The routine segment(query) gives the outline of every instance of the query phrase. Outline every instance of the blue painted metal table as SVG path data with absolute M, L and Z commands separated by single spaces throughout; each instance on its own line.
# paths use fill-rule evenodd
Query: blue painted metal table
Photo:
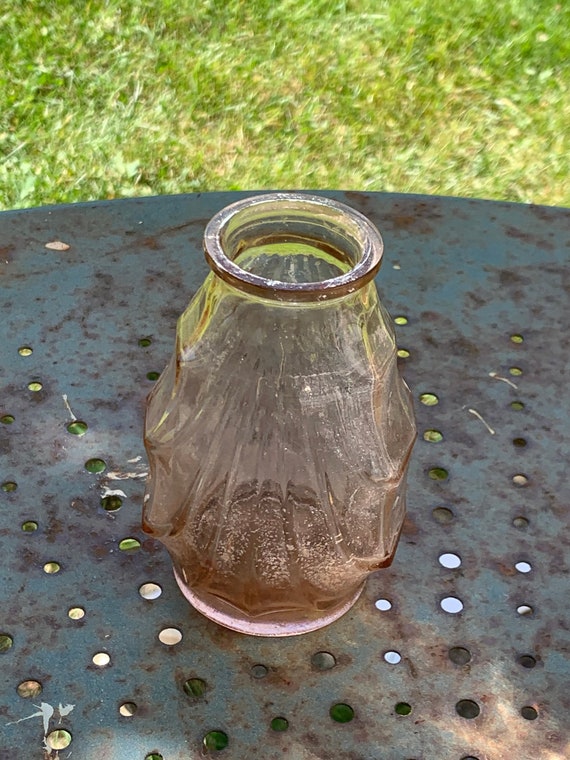
M 176 319 L 207 272 L 200 241 L 208 218 L 241 193 L 214 193 L 51 207 L 0 214 L 0 453 L 0 759 L 59 758 L 78 760 L 178 760 L 204 757 L 310 760 L 561 760 L 570 757 L 568 570 L 568 419 L 570 210 L 461 199 L 384 194 L 328 193 L 364 212 L 379 226 L 386 243 L 385 263 L 378 279 L 381 296 L 396 320 L 402 368 L 416 398 L 419 433 L 409 483 L 409 515 L 393 567 L 374 574 L 356 607 L 329 628 L 294 639 L 253 639 L 218 627 L 192 610 L 177 590 L 165 550 L 139 530 L 146 464 L 141 435 L 145 397 L 172 350 Z

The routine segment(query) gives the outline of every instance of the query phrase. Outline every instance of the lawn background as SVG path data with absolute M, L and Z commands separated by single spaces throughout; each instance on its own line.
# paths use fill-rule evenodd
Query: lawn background
M 570 206 L 570 2 L 546 0 L 278 0 L 86 0 L 0 1 L 0 209 L 94 199 L 227 189 L 353 189 L 469 196 Z

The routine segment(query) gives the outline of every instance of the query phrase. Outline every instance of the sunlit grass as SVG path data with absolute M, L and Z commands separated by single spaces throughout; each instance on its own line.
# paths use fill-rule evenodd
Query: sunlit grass
M 506 0 L 495 4 L 480 0 L 363 0 L 352 2 L 329 0 L 193 0 L 98 0 L 37 2 L 11 5 L 0 17 L 0 208 L 126 196 L 226 189 L 299 188 L 336 188 L 450 194 L 570 205 L 570 4 L 547 0 Z

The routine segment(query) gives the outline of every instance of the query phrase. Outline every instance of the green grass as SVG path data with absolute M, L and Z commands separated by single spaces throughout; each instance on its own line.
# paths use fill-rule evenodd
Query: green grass
M 140 195 L 228 189 L 329 188 L 447 194 L 570 206 L 570 3 L 560 0 L 353 0 L 59 0 L 10 3 L 0 0 L 0 208 Z

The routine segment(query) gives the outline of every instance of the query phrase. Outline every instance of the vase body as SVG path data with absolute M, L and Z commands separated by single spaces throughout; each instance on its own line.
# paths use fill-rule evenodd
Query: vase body
M 148 398 L 144 437 L 150 464 L 142 528 L 164 543 L 171 556 L 177 582 L 191 604 L 216 622 L 242 632 L 260 635 L 291 635 L 317 629 L 339 617 L 356 601 L 368 574 L 391 563 L 405 515 L 405 481 L 408 461 L 416 435 L 410 394 L 397 369 L 395 337 L 390 317 L 380 303 L 373 278 L 382 256 L 382 242 L 375 228 L 357 212 L 331 200 L 296 194 L 271 194 L 241 201 L 217 214 L 206 229 L 205 248 L 212 271 L 179 320 L 174 355 Z

